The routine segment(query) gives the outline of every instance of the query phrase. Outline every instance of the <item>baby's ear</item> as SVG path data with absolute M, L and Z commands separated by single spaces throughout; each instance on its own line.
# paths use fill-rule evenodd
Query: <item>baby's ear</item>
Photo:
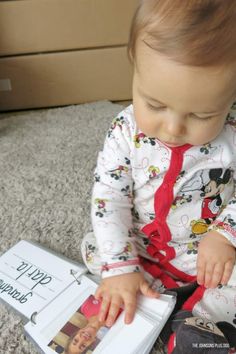
M 173 318 L 171 323 L 171 327 L 173 331 L 176 331 L 180 324 L 181 325 L 183 323 L 186 318 L 188 318 L 193 317 L 193 316 L 192 312 L 185 310 L 181 310 L 177 312 Z

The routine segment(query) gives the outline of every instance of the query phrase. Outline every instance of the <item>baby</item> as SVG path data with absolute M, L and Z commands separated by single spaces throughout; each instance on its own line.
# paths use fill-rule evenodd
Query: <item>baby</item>
M 166 289 L 178 289 L 196 282 L 195 290 L 183 304 L 182 310 L 196 316 L 225 324 L 222 328 L 228 328 L 236 334 L 236 271 L 235 267 L 236 227 L 236 202 L 234 181 L 236 177 L 236 122 L 234 101 L 236 97 L 235 79 L 236 75 L 236 0 L 142 0 L 139 5 L 132 24 L 128 48 L 129 57 L 133 65 L 133 104 L 122 111 L 113 121 L 107 135 L 103 150 L 98 157 L 92 201 L 92 220 L 94 233 L 86 235 L 82 244 L 82 254 L 89 270 L 103 276 L 95 297 L 101 299 L 100 319 L 110 326 L 114 323 L 120 307 L 124 306 L 126 323 L 131 323 L 135 312 L 138 291 L 149 297 L 156 297 Z M 169 351 L 174 349 L 173 335 Z M 223 336 L 230 342 L 226 329 Z

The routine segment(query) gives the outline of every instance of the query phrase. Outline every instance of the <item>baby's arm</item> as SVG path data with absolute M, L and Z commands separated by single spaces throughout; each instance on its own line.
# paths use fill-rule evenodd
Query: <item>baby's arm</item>
M 232 273 L 236 258 L 236 254 L 235 250 L 236 246 L 236 205 L 235 188 L 236 172 L 234 171 L 233 179 L 230 182 L 233 190 L 232 192 L 233 196 L 229 201 L 227 205 L 213 222 L 209 228 L 209 232 L 200 242 L 198 250 L 197 267 L 197 280 L 199 284 L 214 288 L 219 284 L 226 285 L 228 282 Z
M 208 287 L 213 288 L 220 284 L 224 285 L 227 284 L 232 273 L 233 268 L 235 264 L 236 256 L 235 248 L 231 242 L 225 237 L 216 231 L 210 231 L 199 244 L 198 252 L 197 265 L 197 280 L 200 285 L 203 285 L 208 288 Z
M 207 235 L 200 242 L 198 250 L 197 269 L 197 280 L 199 284 L 203 284 L 208 287 L 216 287 L 219 283 L 223 284 L 227 284 L 232 273 L 233 267 L 235 266 L 236 232 L 236 156 L 235 145 L 236 129 L 234 124 L 225 124 L 225 133 L 227 136 L 228 143 L 231 143 L 232 148 L 229 153 L 233 155 L 232 177 L 227 188 L 231 189 L 232 196 L 227 205 L 223 207 L 221 212 L 208 229 L 209 231 Z M 233 122 L 236 122 L 236 110 L 231 110 L 230 115 Z M 228 161 L 226 156 L 225 161 Z
M 125 312 L 125 322 L 130 323 L 133 318 L 136 306 L 136 298 L 139 291 L 144 294 L 150 296 L 157 296 L 157 293 L 150 289 L 148 284 L 144 279 L 135 243 L 135 236 L 133 232 L 132 214 L 133 200 L 133 186 L 131 152 L 132 150 L 134 131 L 132 130 L 134 125 L 132 121 L 124 117 L 120 116 L 114 120 L 106 138 L 103 150 L 99 155 L 95 175 L 95 181 L 92 199 L 92 219 L 93 227 L 98 246 L 102 264 L 101 274 L 103 279 L 97 291 L 96 295 L 102 302 L 100 317 L 102 320 L 106 318 L 107 325 L 111 326 L 114 322 L 121 306 L 124 306 Z

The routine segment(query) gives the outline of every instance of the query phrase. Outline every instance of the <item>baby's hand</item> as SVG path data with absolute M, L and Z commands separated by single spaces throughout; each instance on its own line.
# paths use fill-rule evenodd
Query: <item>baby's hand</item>
M 127 324 L 131 323 L 134 317 L 135 312 L 136 308 L 137 296 L 139 290 L 143 295 L 154 298 L 159 297 L 159 293 L 152 289 L 148 283 L 144 278 L 143 273 L 129 273 L 125 274 L 119 275 L 103 279 L 96 292 L 95 297 L 102 301 L 101 306 L 99 314 L 99 321 L 106 321 L 106 325 L 109 327 L 113 325 L 117 317 L 119 312 L 122 305 L 124 305 L 125 315 L 125 323 Z
M 197 281 L 199 285 L 203 285 L 206 287 L 214 288 L 219 284 L 226 285 L 232 273 L 233 267 L 235 263 L 236 255 L 234 246 L 223 236 L 219 233 L 215 231 L 210 231 L 200 242 L 198 249 L 197 268 Z

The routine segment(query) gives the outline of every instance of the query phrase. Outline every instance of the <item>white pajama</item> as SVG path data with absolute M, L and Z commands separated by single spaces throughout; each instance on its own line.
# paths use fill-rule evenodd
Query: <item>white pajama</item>
M 203 146 L 184 145 L 180 147 L 170 148 L 155 138 L 148 137 L 137 128 L 132 105 L 122 111 L 113 121 L 106 137 L 103 150 L 99 153 L 95 176 L 92 200 L 92 221 L 95 238 L 90 234 L 83 240 L 82 251 L 85 262 L 91 271 L 105 277 L 144 270 L 157 280 L 157 287 L 173 288 L 196 280 L 196 262 L 199 242 L 209 230 L 217 230 L 236 247 L 236 202 L 235 191 L 236 169 L 236 105 L 232 107 L 222 131 L 216 139 Z M 236 271 L 234 270 L 228 286 L 219 286 L 215 289 L 199 289 L 187 305 L 194 313 L 216 321 L 226 321 L 236 326 Z

